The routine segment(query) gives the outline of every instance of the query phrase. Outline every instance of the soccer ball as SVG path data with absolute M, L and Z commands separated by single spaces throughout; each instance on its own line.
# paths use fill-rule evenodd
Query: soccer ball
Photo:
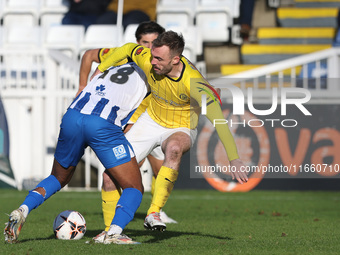
M 53 225 L 53 229 L 55 236 L 57 239 L 68 240 L 77 240 L 81 239 L 84 235 L 86 231 L 86 223 L 84 218 L 79 212 L 71 210 L 67 210 L 62 212 L 55 218 Z

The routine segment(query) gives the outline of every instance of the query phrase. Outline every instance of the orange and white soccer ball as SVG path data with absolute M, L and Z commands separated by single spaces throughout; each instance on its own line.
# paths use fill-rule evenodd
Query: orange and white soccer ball
M 86 231 L 86 222 L 84 218 L 79 212 L 71 210 L 67 210 L 62 212 L 55 218 L 53 225 L 53 229 L 55 236 L 57 239 L 68 240 L 77 240 L 81 239 L 84 235 Z

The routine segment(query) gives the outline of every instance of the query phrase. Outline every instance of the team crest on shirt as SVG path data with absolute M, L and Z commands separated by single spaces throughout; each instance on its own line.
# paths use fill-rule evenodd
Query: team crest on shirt
M 96 87 L 96 95 L 103 96 L 105 96 L 106 93 L 102 91 L 106 90 L 105 89 L 105 85 L 101 84 L 101 85 Z
M 179 96 L 181 100 L 186 101 L 188 100 L 188 96 L 185 94 L 180 94 Z
M 105 48 L 102 52 L 101 56 L 102 55 L 103 56 L 108 53 L 110 49 L 109 48 Z
M 144 49 L 145 48 L 141 47 L 137 49 L 135 53 L 135 56 L 140 55 L 140 54 Z
M 120 145 L 113 148 L 113 150 L 114 154 L 116 158 L 117 159 L 121 159 L 128 156 L 127 152 L 126 151 L 124 146 L 122 145 Z

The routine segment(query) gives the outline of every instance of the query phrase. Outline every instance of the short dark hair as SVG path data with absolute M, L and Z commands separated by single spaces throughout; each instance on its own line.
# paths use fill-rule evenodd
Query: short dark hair
M 168 46 L 170 50 L 172 56 L 180 56 L 184 50 L 185 42 L 182 34 L 177 34 L 176 32 L 169 30 L 159 35 L 153 42 L 153 47 L 157 47 L 156 48 L 164 46 Z
M 146 21 L 141 23 L 140 23 L 135 33 L 136 40 L 139 41 L 144 34 L 156 33 L 160 34 L 166 31 L 165 30 L 165 29 L 157 23 L 153 21 Z

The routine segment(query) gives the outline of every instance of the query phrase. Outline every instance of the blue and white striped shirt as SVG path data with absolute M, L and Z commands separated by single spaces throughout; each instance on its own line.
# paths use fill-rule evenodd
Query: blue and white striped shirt
M 149 88 L 145 74 L 135 63 L 128 63 L 123 65 L 109 68 L 101 74 L 99 74 L 92 79 L 69 107 L 76 110 L 83 114 L 92 115 L 96 115 L 118 126 L 123 127 L 128 121 L 147 93 Z

